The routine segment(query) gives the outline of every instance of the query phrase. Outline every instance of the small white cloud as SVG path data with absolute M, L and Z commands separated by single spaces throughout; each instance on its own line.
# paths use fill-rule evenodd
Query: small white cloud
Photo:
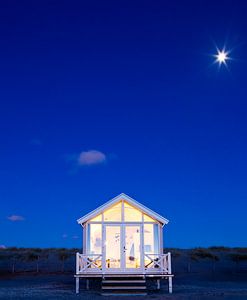
M 74 235 L 73 234 L 72 239 L 78 239 L 80 237 L 76 235 Z
M 66 239 L 68 236 L 67 234 L 63 234 L 62 237 L 62 238 Z
M 85 151 L 81 152 L 78 158 L 78 164 L 81 166 L 88 166 L 92 165 L 101 164 L 106 162 L 106 156 L 103 152 L 96 150 L 88 150 L 90 151 Z
M 4 245 L 0 245 L 0 249 L 5 249 L 8 248 Z
M 13 222 L 23 221 L 26 219 L 22 216 L 18 215 L 12 215 L 8 217 L 7 218 L 7 219 Z
M 69 174 L 71 175 L 76 174 L 81 167 L 89 167 L 91 166 L 103 164 L 112 159 L 111 154 L 107 155 L 100 151 L 96 150 L 91 150 L 87 151 L 82 151 L 82 152 L 78 154 L 78 153 L 64 155 L 64 159 L 70 167 Z

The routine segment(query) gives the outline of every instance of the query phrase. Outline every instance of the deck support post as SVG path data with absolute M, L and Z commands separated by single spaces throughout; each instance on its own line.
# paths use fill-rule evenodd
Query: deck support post
M 160 290 L 160 279 L 157 279 L 157 290 Z
M 76 294 L 80 293 L 79 292 L 79 277 L 76 277 Z
M 86 279 L 86 289 L 89 290 L 89 279 Z
M 168 279 L 169 294 L 170 293 L 172 293 L 172 277 L 169 276 Z
M 171 254 L 170 252 L 166 253 L 168 254 L 168 274 L 170 275 L 172 274 L 171 263 Z M 169 276 L 168 279 L 168 287 L 169 293 L 172 293 L 172 276 Z

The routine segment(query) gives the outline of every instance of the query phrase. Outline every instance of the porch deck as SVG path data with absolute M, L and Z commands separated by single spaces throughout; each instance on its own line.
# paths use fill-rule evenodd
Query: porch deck
M 173 276 L 171 268 L 171 253 L 169 252 L 165 254 L 145 254 L 144 261 L 144 267 L 136 269 L 114 270 L 106 268 L 102 262 L 102 254 L 84 254 L 76 253 L 76 274 L 74 275 L 76 279 L 76 293 L 79 293 L 79 279 L 82 278 L 90 279 L 95 278 L 122 278 L 144 278 L 149 277 L 157 279 L 157 287 L 159 288 L 160 283 L 160 279 L 168 279 L 168 287 L 169 293 L 172 293 L 172 280 Z

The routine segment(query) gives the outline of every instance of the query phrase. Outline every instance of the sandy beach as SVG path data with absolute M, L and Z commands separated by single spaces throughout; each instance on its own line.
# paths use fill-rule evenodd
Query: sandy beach
M 172 269 L 174 274 L 173 287 L 173 294 L 168 294 L 168 284 L 166 280 L 161 280 L 161 289 L 157 291 L 155 280 L 147 279 L 147 296 L 134 296 L 139 299 L 190 299 L 195 300 L 214 299 L 247 300 L 247 271 L 246 248 L 236 248 L 212 247 L 210 248 L 180 249 L 165 249 L 171 251 L 173 259 Z M 80 293 L 76 296 L 74 275 L 75 269 L 75 254 L 78 249 L 59 249 L 12 248 L 8 249 L 2 249 L 0 253 L 0 299 L 69 299 L 107 299 L 101 295 L 101 282 L 99 279 L 90 282 L 90 289 L 86 291 L 86 285 L 85 280 L 80 279 Z M 61 253 L 67 253 L 66 260 L 62 259 Z M 124 297 L 111 296 L 111 299 L 124 299 Z M 35 258 L 34 253 L 39 253 L 39 259 Z
M 70 300 L 75 299 L 106 299 L 109 297 L 104 297 L 100 295 L 100 282 L 93 282 L 89 291 L 85 289 L 85 282 L 81 281 L 81 287 L 79 296 L 75 294 L 75 288 L 74 279 L 71 274 L 61 275 L 56 274 L 50 275 L 42 275 L 30 274 L 26 275 L 6 276 L 1 278 L 0 283 L 0 299 L 66 299 Z M 189 279 L 188 277 L 180 276 L 174 280 L 174 293 L 170 296 L 167 291 L 167 285 L 165 281 L 162 282 L 160 291 L 155 290 L 155 285 L 151 281 L 149 284 L 149 291 L 147 296 L 135 296 L 135 298 L 142 299 L 179 299 L 177 300 L 188 299 L 196 300 L 203 299 L 215 299 L 242 300 L 247 299 L 247 285 L 245 281 L 240 282 L 228 281 L 223 282 Z M 110 296 L 111 299 L 123 299 L 127 297 Z

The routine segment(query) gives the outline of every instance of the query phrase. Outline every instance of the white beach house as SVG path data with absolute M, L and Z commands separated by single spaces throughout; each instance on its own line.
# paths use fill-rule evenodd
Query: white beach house
M 76 292 L 79 293 L 79 279 L 83 277 L 88 279 L 101 276 L 103 280 L 108 277 L 112 279 L 114 277 L 119 278 L 127 277 L 136 278 L 140 277 L 144 279 L 147 277 L 153 277 L 157 278 L 157 283 L 159 288 L 159 280 L 163 278 L 168 279 L 169 285 L 169 292 L 172 293 L 172 284 L 171 257 L 170 253 L 163 254 L 163 228 L 168 222 L 168 220 L 146 207 L 127 195 L 122 193 L 76 221 L 83 227 L 83 253 L 77 253 L 76 258 Z

